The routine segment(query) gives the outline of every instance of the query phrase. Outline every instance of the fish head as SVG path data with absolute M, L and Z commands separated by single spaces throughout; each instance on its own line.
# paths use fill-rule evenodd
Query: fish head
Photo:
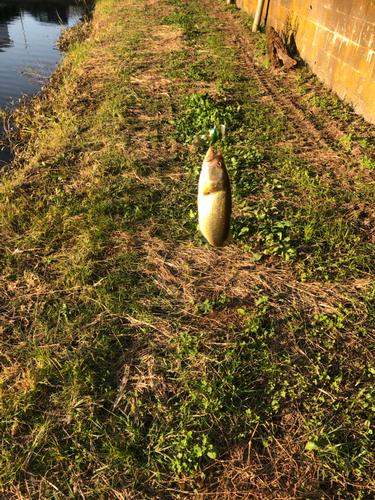
M 208 150 L 204 162 L 204 166 L 206 170 L 207 174 L 207 181 L 214 183 L 221 183 L 225 178 L 225 182 L 228 176 L 223 156 L 220 150 L 215 153 L 212 146 Z

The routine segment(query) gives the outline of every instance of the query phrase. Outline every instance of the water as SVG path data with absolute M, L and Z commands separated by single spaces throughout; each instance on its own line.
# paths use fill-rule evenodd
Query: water
M 70 27 L 80 20 L 83 13 L 83 8 L 77 5 L 76 0 L 46 0 L 42 1 L 34 0 L 0 0 L 0 108 L 4 109 L 19 101 L 25 95 L 31 95 L 38 92 L 49 76 L 55 69 L 61 55 L 56 46 L 56 41 L 59 36 L 61 27 Z M 4 164 L 9 162 L 11 158 L 8 150 L 0 151 L 0 171 Z

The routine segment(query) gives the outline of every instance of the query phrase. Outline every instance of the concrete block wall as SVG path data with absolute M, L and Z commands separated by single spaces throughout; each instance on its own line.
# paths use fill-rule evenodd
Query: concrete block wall
M 279 34 L 286 37 L 289 43 L 291 35 L 302 58 L 311 69 L 327 86 L 331 88 L 342 98 L 353 105 L 354 109 L 368 121 L 375 123 L 375 0 L 264 0 L 262 23 L 268 10 L 267 25 L 274 27 Z M 237 6 L 254 16 L 258 0 L 236 0 Z

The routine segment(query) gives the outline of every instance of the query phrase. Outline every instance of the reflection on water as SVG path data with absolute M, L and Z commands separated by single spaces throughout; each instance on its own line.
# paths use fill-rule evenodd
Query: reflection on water
M 25 0 L 0 0 L 0 108 L 5 108 L 20 99 L 25 95 L 31 95 L 39 91 L 42 84 L 55 69 L 57 63 L 60 59 L 60 54 L 55 45 L 60 32 L 61 27 L 71 26 L 77 22 L 83 14 L 83 8 L 77 5 L 77 0 L 47 0 L 43 1 Z M 10 161 L 9 152 L 0 151 L 0 171 L 2 163 Z

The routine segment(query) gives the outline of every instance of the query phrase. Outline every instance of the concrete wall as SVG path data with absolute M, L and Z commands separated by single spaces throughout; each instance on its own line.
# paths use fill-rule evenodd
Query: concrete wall
M 355 110 L 369 121 L 375 124 L 375 0 L 265 0 L 262 19 L 263 23 L 268 6 L 267 25 L 273 26 L 280 35 L 286 37 L 289 43 L 291 35 L 301 56 L 311 69 L 326 85 L 334 90 L 339 96 L 352 104 Z M 236 0 L 237 6 L 254 16 L 258 0 Z
M 256 9 L 257 4 L 257 0 L 236 0 L 235 2 L 232 0 L 232 3 L 235 3 L 237 6 L 239 8 L 250 14 L 250 15 L 254 17 Z M 266 6 L 264 6 L 264 13 L 266 9 Z M 266 4 L 267 0 L 265 0 Z

